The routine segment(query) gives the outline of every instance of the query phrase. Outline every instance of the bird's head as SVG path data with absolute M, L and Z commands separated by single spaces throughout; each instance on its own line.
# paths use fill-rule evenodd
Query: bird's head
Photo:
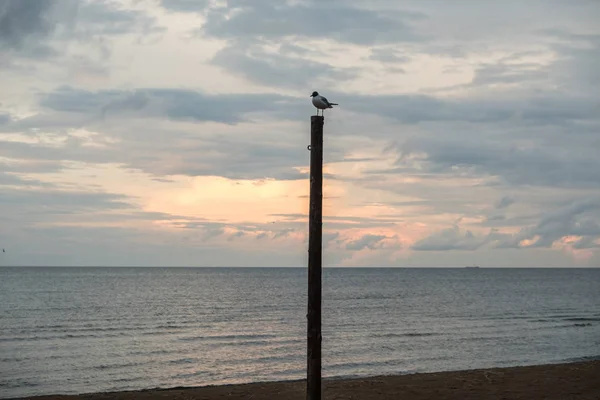
M 311 95 L 310 97 L 314 97 L 319 95 L 318 92 L 314 91 Z

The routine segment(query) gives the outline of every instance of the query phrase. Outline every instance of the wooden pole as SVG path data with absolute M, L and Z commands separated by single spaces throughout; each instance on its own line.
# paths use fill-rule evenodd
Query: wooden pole
M 322 290 L 322 197 L 323 176 L 322 172 L 323 166 L 323 134 L 324 116 L 311 116 L 310 178 L 309 240 L 308 257 L 308 303 L 307 326 L 307 400 L 321 400 L 321 345 L 322 341 L 321 324 Z

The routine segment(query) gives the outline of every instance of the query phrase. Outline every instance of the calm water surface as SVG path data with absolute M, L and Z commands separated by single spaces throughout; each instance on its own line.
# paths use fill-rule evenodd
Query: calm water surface
M 92 392 L 304 378 L 305 371 L 306 269 L 163 268 L 0 268 L 0 398 L 42 394 Z M 328 269 L 324 271 L 323 352 L 324 377 L 361 376 L 561 362 L 600 357 L 600 269 Z

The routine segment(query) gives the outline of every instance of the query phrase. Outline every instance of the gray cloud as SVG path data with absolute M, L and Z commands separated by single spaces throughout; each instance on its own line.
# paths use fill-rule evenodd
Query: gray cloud
M 573 244 L 573 248 L 577 250 L 590 249 L 596 249 L 600 248 L 600 244 L 597 243 L 598 239 L 600 236 L 595 237 L 591 236 L 585 236 Z
M 44 173 L 57 172 L 63 169 L 63 163 L 59 160 L 39 160 L 19 160 L 19 162 L 15 162 L 9 163 L 0 161 L 0 172 L 19 173 Z
M 252 128 L 260 134 L 244 133 L 216 135 L 205 129 L 185 131 L 154 127 L 149 118 L 167 118 L 178 121 L 196 121 L 211 120 L 233 124 L 247 118 L 248 113 L 274 110 L 269 117 L 297 113 L 296 100 L 285 96 L 269 95 L 223 95 L 211 96 L 192 91 L 164 90 L 151 89 L 134 92 L 110 91 L 91 92 L 66 88 L 62 88 L 43 97 L 41 103 L 49 112 L 9 123 L 3 129 L 7 132 L 27 132 L 36 138 L 39 131 L 57 131 L 56 136 L 61 138 L 61 147 L 43 144 L 4 141 L 0 146 L 0 155 L 15 158 L 54 161 L 66 160 L 101 163 L 119 163 L 157 176 L 174 175 L 213 175 L 239 179 L 275 178 L 282 179 L 303 179 L 307 173 L 301 173 L 294 167 L 306 164 L 306 138 L 293 132 L 262 131 Z M 70 135 L 68 130 L 84 127 L 89 130 L 103 133 L 88 139 Z M 344 154 L 333 147 L 330 154 L 333 160 L 343 158 Z
M 588 93 L 593 97 L 600 86 L 600 73 L 597 66 L 600 61 L 600 35 L 596 35 L 593 39 L 587 41 L 583 46 L 571 44 L 559 43 L 552 46 L 558 58 L 550 67 L 551 77 L 563 88 L 572 92 Z
M 372 96 L 368 97 L 336 95 L 345 108 L 378 114 L 419 128 L 419 134 L 393 140 L 401 143 L 387 148 L 396 148 L 398 159 L 395 168 L 368 171 L 368 175 L 400 174 L 416 176 L 422 179 L 441 175 L 457 177 L 461 176 L 486 177 L 488 183 L 507 187 L 525 185 L 570 188 L 588 188 L 597 187 L 600 177 L 596 172 L 600 166 L 594 151 L 600 144 L 600 118 L 596 110 L 600 108 L 597 96 L 593 94 L 596 80 L 594 75 L 597 71 L 585 57 L 592 59 L 600 54 L 595 38 L 580 37 L 581 45 L 570 44 L 557 49 L 558 60 L 546 67 L 537 69 L 537 65 L 512 65 L 495 72 L 511 76 L 507 81 L 519 83 L 520 88 L 496 91 L 486 88 L 465 98 L 444 99 L 430 95 L 415 96 Z M 500 82 L 505 78 L 489 76 L 466 86 L 483 86 L 488 77 L 490 82 Z M 512 68 L 532 68 L 530 77 L 513 75 Z M 554 89 L 530 87 L 525 84 L 540 80 L 554 86 Z M 526 54 L 515 53 L 514 58 L 518 59 Z M 582 74 L 566 73 L 582 69 Z
M 470 85 L 475 86 L 483 85 L 506 84 L 517 84 L 522 85 L 526 82 L 539 81 L 546 81 L 548 73 L 543 66 L 539 64 L 527 63 L 515 64 L 497 63 L 495 64 L 483 64 L 476 69 L 474 77 Z
M 298 56 L 316 56 L 314 57 L 322 56 L 324 53 L 318 49 L 310 48 L 302 46 L 295 44 L 291 41 L 284 41 L 280 44 L 279 49 L 279 54 Z
M 467 98 L 443 99 L 428 95 L 363 95 L 340 93 L 332 93 L 331 96 L 343 102 L 344 108 L 361 113 L 370 113 L 393 119 L 408 124 L 442 121 L 458 121 L 477 123 L 497 123 L 513 121 L 532 124 L 564 123 L 569 121 L 590 120 L 598 120 L 598 115 L 595 111 L 600 105 L 600 101 L 597 97 L 572 95 L 555 91 L 549 91 L 545 93 L 534 93 L 512 92 L 510 98 L 507 94 L 501 95 L 474 96 Z
M 539 238 L 533 246 L 538 247 L 549 247 L 557 240 L 564 236 L 572 235 L 595 239 L 600 238 L 600 225 L 597 224 L 600 217 L 600 199 L 592 199 L 588 200 L 578 201 L 556 211 L 546 213 L 534 228 L 523 230 L 517 237 L 520 241 L 524 239 L 532 239 L 539 235 Z
M 35 144 L 4 142 L 0 141 L 0 155 L 31 160 L 65 160 L 100 163 L 114 163 L 123 164 L 127 168 L 143 171 L 157 176 L 176 175 L 201 176 L 221 176 L 233 179 L 260 179 L 273 178 L 283 180 L 305 179 L 308 174 L 298 172 L 295 167 L 306 163 L 306 151 L 304 143 L 281 143 L 265 141 L 253 142 L 246 139 L 229 137 L 208 139 L 191 143 L 183 139 L 169 142 L 168 132 L 163 132 L 165 144 L 143 144 L 142 137 L 114 144 L 107 148 L 88 147 L 77 141 L 71 142 L 65 147 L 59 148 Z M 156 154 L 156 149 L 161 147 L 165 153 Z
M 67 139 L 64 147 L 59 147 L 47 145 L 40 143 L 28 143 L 0 140 L 0 156 L 19 159 L 28 163 L 37 162 L 50 163 L 54 162 L 57 167 L 63 161 L 78 161 L 94 163 L 104 163 L 118 161 L 115 153 L 110 151 L 101 151 L 97 148 L 82 146 L 81 141 Z M 19 168 L 18 172 L 27 172 Z
M 47 190 L 42 191 L 38 190 L 4 190 L 0 195 L 0 203 L 5 207 L 12 205 L 22 210 L 27 210 L 28 214 L 32 212 L 40 211 L 39 207 L 45 208 L 44 213 L 59 213 L 57 214 L 88 212 L 95 210 L 111 209 L 112 210 L 132 208 L 132 204 L 127 201 L 127 197 L 121 195 L 105 193 L 96 193 L 83 191 Z
M 286 229 L 282 229 L 274 234 L 273 239 L 276 239 L 286 237 L 290 235 L 292 233 L 296 231 L 296 229 L 292 228 L 284 228 Z
M 524 227 L 516 234 L 501 233 L 496 229 L 492 229 L 486 234 L 476 234 L 469 230 L 461 229 L 458 223 L 449 228 L 436 232 L 414 244 L 411 249 L 418 251 L 476 250 L 484 246 L 488 246 L 496 249 L 549 248 L 556 242 L 567 236 L 582 237 L 573 244 L 573 248 L 577 249 L 594 248 L 598 247 L 596 241 L 600 239 L 600 200 L 596 199 L 576 201 L 562 207 L 541 214 L 534 225 Z
M 55 23 L 48 18 L 48 14 L 54 5 L 52 1 L 46 0 L 5 0 L 0 3 L 0 48 L 9 49 L 19 49 L 23 47 L 27 41 L 37 40 L 52 33 L 55 27 Z
M 36 138 L 40 131 L 53 132 L 61 139 L 61 146 L 50 146 L 39 143 L 5 142 L 0 147 L 0 155 L 26 159 L 63 160 L 103 163 L 121 163 L 157 176 L 174 175 L 213 175 L 239 179 L 275 178 L 287 180 L 304 179 L 307 173 L 297 171 L 297 166 L 306 164 L 306 136 L 294 132 L 265 131 L 257 127 L 248 127 L 253 132 L 217 135 L 206 129 L 185 130 L 154 127 L 151 119 L 195 122 L 214 121 L 232 125 L 250 121 L 253 117 L 273 119 L 294 118 L 302 112 L 301 100 L 293 97 L 269 94 L 209 95 L 198 91 L 179 89 L 141 89 L 133 91 L 110 90 L 90 91 L 66 87 L 41 95 L 40 104 L 45 109 L 42 113 L 6 124 L 0 131 L 28 133 Z M 82 128 L 101 133 L 90 139 L 69 135 L 69 129 Z M 344 160 L 345 153 L 333 145 L 328 151 L 329 161 Z M 302 103 L 308 110 L 310 106 L 306 97 Z
M 339 239 L 340 235 L 339 231 L 337 232 L 324 232 L 323 235 L 323 244 L 327 249 L 327 247 L 331 247 L 331 243 L 337 241 L 335 240 Z
M 494 206 L 497 209 L 504 209 L 515 203 L 516 200 L 513 197 L 509 196 L 504 196 L 496 202 Z
M 424 17 L 422 14 L 396 11 L 381 12 L 364 8 L 357 8 L 351 5 L 336 3 L 311 2 L 307 3 L 296 3 L 286 2 L 275 5 L 269 2 L 257 1 L 251 3 L 229 0 L 228 7 L 216 8 L 207 13 L 207 20 L 202 29 L 203 34 L 207 36 L 230 39 L 236 39 L 252 37 L 262 38 L 307 37 L 319 39 L 325 37 L 343 42 L 365 45 L 372 45 L 378 43 L 421 41 L 425 39 L 411 28 L 407 21 Z
M 588 144 L 585 137 L 581 139 L 582 148 L 578 149 L 579 155 L 575 159 L 571 153 L 576 147 L 575 141 L 568 148 L 538 147 L 521 148 L 509 143 L 499 143 L 482 138 L 478 141 L 457 140 L 453 138 L 436 139 L 423 137 L 410 139 L 398 146 L 398 168 L 387 171 L 389 173 L 409 173 L 416 170 L 411 165 L 411 157 L 418 157 L 421 173 L 448 174 L 467 173 L 472 176 L 483 176 L 492 179 L 499 179 L 503 182 L 512 185 L 523 185 L 577 187 L 588 187 L 600 184 L 600 175 L 596 172 L 600 167 L 600 163 L 593 150 L 585 146 Z M 378 173 L 386 171 L 372 171 Z
M 235 224 L 209 220 L 201 218 L 194 218 L 178 217 L 167 214 L 165 218 L 160 218 L 161 220 L 168 221 L 171 227 L 189 231 L 193 231 L 195 236 L 203 242 L 210 242 L 218 238 L 233 241 L 247 237 L 256 240 L 268 241 L 275 240 L 287 237 L 297 229 L 293 228 L 287 228 L 270 224 L 243 223 Z M 142 217 L 147 213 L 140 213 Z
M 366 248 L 373 250 L 379 248 L 381 245 L 383 240 L 387 238 L 387 237 L 383 235 L 379 235 L 367 234 L 356 240 L 346 243 L 345 248 L 349 250 L 353 250 L 355 251 L 362 250 Z
M 176 120 L 211 121 L 229 123 L 236 123 L 244 120 L 244 115 L 253 112 L 270 112 L 274 116 L 292 115 L 294 107 L 298 106 L 298 99 L 286 96 L 269 94 L 237 94 L 209 95 L 197 91 L 181 89 L 141 89 L 131 92 L 116 90 L 110 90 L 94 92 L 66 87 L 62 87 L 43 96 L 40 102 L 42 106 L 55 111 L 93 115 L 104 118 L 121 116 L 128 117 L 134 116 L 167 117 Z
M 411 57 L 403 54 L 395 48 L 385 47 L 383 48 L 376 48 L 372 49 L 370 54 L 369 59 L 375 61 L 379 61 L 383 63 L 398 64 L 403 64 L 407 63 L 411 61 Z
M 196 32 L 201 35 L 229 40 L 229 45 L 220 51 L 213 59 L 213 63 L 232 73 L 263 85 L 292 88 L 303 88 L 329 85 L 351 79 L 357 76 L 358 68 L 339 68 L 305 57 L 313 53 L 305 47 L 290 44 L 299 38 L 312 39 L 324 37 L 342 42 L 364 45 L 408 41 L 420 41 L 424 38 L 417 35 L 406 21 L 423 18 L 422 14 L 394 11 L 384 13 L 343 3 L 296 3 L 286 2 L 276 5 L 261 1 L 250 3 L 229 1 L 226 7 L 211 8 L 206 15 L 206 23 Z M 266 50 L 265 45 L 272 45 L 275 39 L 280 45 L 279 51 Z
M 209 2 L 205 0 L 161 0 L 161 6 L 166 9 L 173 11 L 180 12 L 201 12 L 205 10 Z
M 160 27 L 155 19 L 140 11 L 120 8 L 117 3 L 105 1 L 48 0 L 5 0 L 0 3 L 0 48 L 6 52 L 4 62 L 0 66 L 11 68 L 26 68 L 22 64 L 12 62 L 11 58 L 42 60 L 66 54 L 67 42 L 85 42 L 89 50 L 95 49 L 100 52 L 101 58 L 96 64 L 106 61 L 110 53 L 110 43 L 103 38 L 132 33 L 138 33 L 142 39 L 151 34 L 164 32 L 164 28 Z M 85 56 L 80 54 L 76 57 L 85 61 Z M 102 69 L 97 64 L 95 69 Z
M 487 240 L 477 236 L 468 230 L 463 233 L 457 225 L 454 225 L 453 227 L 436 232 L 425 238 L 414 243 L 411 247 L 412 250 L 419 251 L 440 251 L 463 250 L 475 250 L 485 244 Z
M 121 35 L 134 32 L 145 35 L 163 32 L 164 28 L 158 25 L 156 19 L 143 12 L 136 10 L 129 10 L 115 7 L 116 3 L 112 3 L 104 1 L 92 1 L 80 5 L 76 16 L 77 28 L 77 34 L 89 36 L 98 35 Z
M 67 184 L 49 184 L 35 180 L 21 178 L 17 175 L 0 173 L 0 208 L 4 211 L 0 216 L 0 228 L 9 226 L 12 238 L 22 236 L 29 240 L 41 231 L 54 229 L 61 231 L 61 226 L 72 225 L 80 227 L 101 224 L 108 224 L 112 227 L 101 228 L 109 232 L 113 230 L 118 231 L 117 225 L 125 225 L 129 222 L 150 221 L 164 221 L 175 227 L 187 224 L 196 226 L 192 228 L 207 231 L 215 227 L 221 227 L 225 224 L 212 222 L 201 218 L 185 217 L 167 213 L 142 211 L 137 203 L 137 199 L 120 194 L 104 192 L 90 184 L 85 187 Z M 43 242 L 48 242 L 48 237 Z M 0 230 L 0 236 L 4 233 Z
M 200 146 L 192 147 L 178 146 L 178 158 L 180 162 L 171 166 L 158 164 L 155 166 L 149 165 L 144 169 L 167 175 L 175 175 L 179 174 L 196 176 L 201 175 L 216 175 L 236 179 L 248 179 L 267 178 L 271 177 L 282 180 L 304 179 L 307 175 L 294 169 L 295 165 L 301 165 L 304 154 L 302 147 L 287 143 L 254 142 L 249 140 L 216 139 L 208 140 Z
M 350 68 L 335 68 L 327 64 L 310 60 L 305 58 L 294 57 L 278 53 L 268 53 L 257 46 L 248 47 L 247 43 L 241 43 L 224 48 L 218 52 L 212 61 L 216 65 L 222 67 L 228 71 L 254 82 L 269 86 L 299 88 L 307 88 L 350 79 L 356 76 L 357 70 Z
M 9 186 L 32 187 L 39 187 L 37 188 L 46 187 L 53 187 L 53 185 L 49 183 L 40 181 L 38 180 L 22 178 L 18 174 L 12 173 L 7 167 L 3 167 L 0 170 L 0 189 L 3 186 Z

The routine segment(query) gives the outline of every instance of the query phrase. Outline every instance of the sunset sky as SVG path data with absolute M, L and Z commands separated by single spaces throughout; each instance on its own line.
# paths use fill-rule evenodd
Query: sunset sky
M 325 112 L 324 265 L 333 266 L 600 266 L 600 24 L 600 2 L 592 0 L 459 1 L 366 1 L 166 0 L 158 1 L 0 0 L 0 249 L 0 265 L 306 266 L 307 255 L 308 176 L 311 104 L 309 96 L 315 89 L 340 106 Z

